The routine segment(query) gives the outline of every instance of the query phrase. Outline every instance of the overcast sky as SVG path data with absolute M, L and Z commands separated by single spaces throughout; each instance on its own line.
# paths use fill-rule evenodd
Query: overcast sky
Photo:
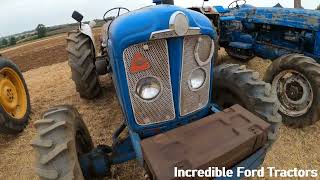
M 85 16 L 83 20 L 101 19 L 105 11 L 111 8 L 119 6 L 127 7 L 131 10 L 152 4 L 152 0 L 1 0 L 0 5 L 0 37 L 25 31 L 34 29 L 39 24 L 44 24 L 48 26 L 70 23 L 75 21 L 70 17 L 73 10 L 78 10 Z M 293 7 L 293 0 L 247 0 L 247 3 L 259 7 L 269 7 L 279 3 L 286 7 Z M 194 6 L 202 6 L 202 0 L 175 0 L 176 5 L 185 7 Z M 320 4 L 320 0 L 302 0 L 302 6 L 308 9 L 315 9 L 318 4 Z M 234 0 L 211 0 L 205 4 L 208 5 L 221 5 L 226 6 Z

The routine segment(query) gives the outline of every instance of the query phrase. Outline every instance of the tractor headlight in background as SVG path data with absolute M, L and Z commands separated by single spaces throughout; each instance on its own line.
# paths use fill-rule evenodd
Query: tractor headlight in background
M 161 86 L 160 81 L 153 77 L 147 77 L 138 81 L 136 88 L 136 92 L 139 97 L 144 100 L 152 100 L 156 98 L 160 93 L 161 89 Z
M 206 74 L 205 70 L 201 69 L 203 68 L 200 68 L 193 70 L 192 73 L 191 73 L 188 81 L 190 89 L 194 91 L 197 90 L 202 87 L 206 79 Z
M 169 25 L 170 23 L 170 29 L 173 29 L 176 33 L 179 36 L 183 36 L 188 33 L 189 27 L 189 21 L 187 17 L 183 12 L 179 11 L 178 11 L 171 15 Z

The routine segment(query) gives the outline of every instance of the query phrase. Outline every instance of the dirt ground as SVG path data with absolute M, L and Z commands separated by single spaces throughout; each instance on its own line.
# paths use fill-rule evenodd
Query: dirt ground
M 109 76 L 102 77 L 103 92 L 100 98 L 90 101 L 80 99 L 79 95 L 76 93 L 74 85 L 70 78 L 70 71 L 66 59 L 64 38 L 58 37 L 51 40 L 26 46 L 4 53 L 4 54 L 13 59 L 25 70 L 24 76 L 28 85 L 31 96 L 31 101 L 33 112 L 30 123 L 24 132 L 16 136 L 0 135 L 0 179 L 37 179 L 32 169 L 34 158 L 34 154 L 29 143 L 35 134 L 35 130 L 32 125 L 34 121 L 41 118 L 41 113 L 52 106 L 63 104 L 67 104 L 74 105 L 81 113 L 89 129 L 95 145 L 104 144 L 111 144 L 111 136 L 114 130 L 119 126 L 123 119 L 113 86 Z M 290 129 L 284 126 L 281 127 L 279 140 L 274 145 L 272 149 L 268 154 L 263 166 L 271 166 L 280 169 L 288 169 L 292 168 L 307 169 L 316 169 L 320 171 L 320 155 L 318 152 L 320 148 L 319 138 L 320 130 L 320 121 L 317 124 L 303 129 Z M 141 173 L 142 169 L 133 161 L 117 167 L 117 171 L 119 175 L 119 179 L 142 179 Z M 248 67 L 256 70 L 263 74 L 270 63 L 271 62 L 256 58 L 247 63 Z M 240 63 L 240 62 L 230 59 L 222 49 L 219 53 L 219 61 L 235 63 Z M 31 51 L 39 51 L 39 56 L 33 56 Z M 22 61 L 27 59 L 27 62 Z
M 61 34 L 63 35 L 58 35 L 39 40 L 40 41 L 31 41 L 33 42 L 19 44 L 11 48 L 7 49 L 0 50 L 0 54 L 10 59 L 16 63 L 20 68 L 23 73 L 29 70 L 44 66 L 51 65 L 57 63 L 66 61 L 67 56 L 66 45 L 66 34 Z M 98 42 L 98 35 L 100 34 L 101 28 L 94 29 L 96 42 Z

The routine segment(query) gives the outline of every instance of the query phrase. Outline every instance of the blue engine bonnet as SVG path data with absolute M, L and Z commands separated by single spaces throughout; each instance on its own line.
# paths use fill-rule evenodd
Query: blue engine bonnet
M 183 12 L 188 18 L 190 27 L 198 27 L 201 29 L 201 33 L 209 35 L 214 38 L 216 34 L 212 27 L 210 20 L 206 18 L 203 14 L 187 9 L 171 5 L 159 5 L 143 8 L 126 14 L 119 17 L 111 24 L 109 33 L 111 42 L 118 42 L 113 44 L 113 48 L 117 50 L 122 50 L 127 47 L 131 45 L 139 43 L 148 41 L 152 32 L 158 31 L 160 30 L 169 29 L 169 23 L 170 17 L 174 12 L 179 11 Z
M 210 35 L 214 40 L 216 37 L 216 33 L 209 19 L 201 13 L 171 5 L 158 5 L 144 8 L 125 14 L 119 17 L 112 22 L 109 31 L 108 49 L 110 57 L 110 61 L 113 72 L 113 79 L 117 95 L 125 118 L 129 128 L 133 131 L 138 133 L 139 135 L 146 136 L 154 135 L 155 133 L 154 129 L 161 129 L 162 132 L 173 128 L 179 124 L 184 124 L 192 119 L 205 117 L 209 111 L 209 107 L 202 111 L 191 114 L 187 117 L 181 118 L 177 116 L 175 120 L 156 124 L 141 126 L 136 123 L 134 117 L 131 104 L 123 59 L 123 51 L 130 46 L 136 44 L 149 41 L 152 32 L 169 29 L 169 22 L 171 15 L 177 11 L 183 12 L 188 18 L 190 27 L 196 27 L 200 28 L 200 32 L 205 35 Z M 170 43 L 172 46 L 168 49 L 175 49 L 182 52 L 180 42 L 181 38 L 171 38 Z M 176 53 L 170 57 L 170 64 L 180 64 L 175 60 L 179 60 L 180 53 Z M 170 73 L 178 73 L 179 67 L 173 65 Z M 178 74 L 174 74 L 175 78 L 180 76 Z

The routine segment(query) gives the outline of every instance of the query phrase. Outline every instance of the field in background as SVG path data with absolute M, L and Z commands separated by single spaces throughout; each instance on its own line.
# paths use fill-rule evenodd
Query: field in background
M 33 122 L 41 118 L 41 113 L 52 106 L 63 104 L 70 104 L 75 106 L 82 114 L 92 136 L 95 145 L 104 144 L 111 144 L 111 137 L 113 132 L 121 123 L 123 118 L 111 80 L 109 76 L 102 77 L 103 93 L 100 98 L 92 101 L 82 100 L 76 92 L 74 85 L 70 78 L 71 73 L 67 63 L 67 55 L 65 49 L 66 44 L 65 35 L 58 35 L 43 41 L 34 42 L 6 50 L 2 54 L 7 57 L 14 60 L 20 67 L 24 71 L 24 75 L 28 85 L 31 97 L 32 112 L 33 112 L 31 121 L 25 131 L 17 136 L 0 135 L 0 179 L 37 179 L 32 168 L 34 160 L 34 154 L 29 144 L 35 133 Z M 269 153 L 263 166 L 271 166 L 281 169 L 299 168 L 302 169 L 316 169 L 320 170 L 320 155 L 318 152 L 320 148 L 319 138 L 320 130 L 320 121 L 317 124 L 303 129 L 290 129 L 283 126 L 280 130 L 280 137 Z M 142 179 L 141 170 L 136 162 L 130 162 L 124 165 L 117 166 L 115 170 L 118 172 L 120 179 Z M 259 58 L 256 58 L 245 64 L 249 67 L 256 70 L 263 74 L 270 63 Z M 223 49 L 219 53 L 218 62 L 222 62 L 241 63 L 228 57 Z M 97 39 L 101 29 L 95 29 Z
M 14 61 L 20 67 L 21 71 L 25 72 L 32 69 L 57 63 L 67 61 L 66 42 L 66 33 L 61 34 L 42 39 L 37 41 L 33 41 L 28 43 L 23 43 L 15 46 L 11 48 L 5 49 L 0 50 L 0 54 Z M 96 42 L 99 42 L 98 38 L 98 34 L 100 34 L 101 28 L 95 28 L 94 33 L 96 34 L 95 38 Z

